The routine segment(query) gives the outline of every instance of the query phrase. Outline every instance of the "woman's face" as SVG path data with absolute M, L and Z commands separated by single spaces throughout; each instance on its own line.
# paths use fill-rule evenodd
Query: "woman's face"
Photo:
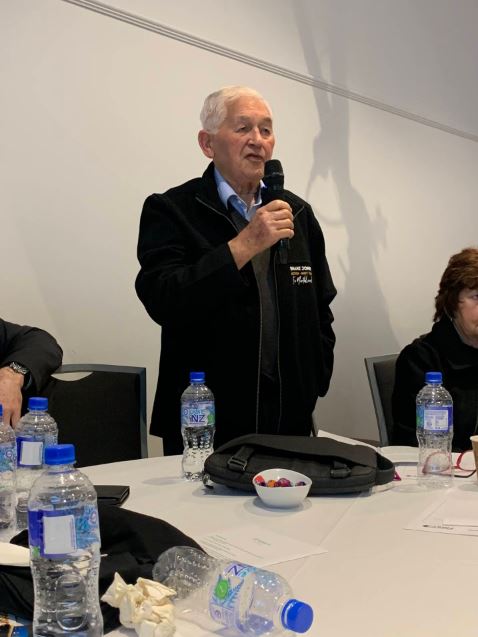
M 478 347 L 478 288 L 474 289 L 464 288 L 460 293 L 458 299 L 458 305 L 455 316 L 455 322 L 467 342 L 474 347 Z

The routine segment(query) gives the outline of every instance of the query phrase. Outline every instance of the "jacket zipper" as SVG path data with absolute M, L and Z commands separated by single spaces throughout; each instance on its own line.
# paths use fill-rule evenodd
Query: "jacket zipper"
M 277 319 L 277 365 L 279 385 L 279 423 L 277 433 L 279 433 L 282 416 L 282 380 L 280 362 L 280 309 L 279 304 L 276 265 L 277 251 L 273 259 L 273 266 Z M 259 342 L 258 361 L 256 391 L 256 407 L 255 428 L 257 434 L 258 432 L 259 409 L 260 391 L 260 373 L 261 359 L 262 337 L 262 324 L 263 320 L 262 311 L 262 302 L 259 285 L 253 268 L 252 269 L 258 292 L 259 300 L 259 311 L 260 315 L 259 328 Z M 237 228 L 227 216 L 212 206 L 196 196 L 196 200 L 210 210 L 219 215 L 230 223 L 237 233 Z M 294 221 L 303 210 L 305 206 L 301 206 L 294 216 Z
M 262 337 L 262 304 L 261 300 L 260 289 L 255 275 L 254 268 L 252 268 L 253 275 L 255 280 L 259 298 L 259 314 L 260 318 L 259 323 L 259 337 L 258 360 L 256 390 L 255 430 L 258 434 L 259 407 L 260 389 L 260 373 L 261 359 Z M 233 222 L 223 213 L 201 199 L 196 195 L 196 200 L 210 210 L 227 220 L 237 233 L 237 229 Z
M 256 391 L 256 405 L 255 430 L 258 434 L 259 409 L 260 389 L 260 375 L 262 352 L 262 328 L 263 322 L 262 301 L 260 287 L 257 282 L 257 277 L 256 279 L 254 268 L 252 268 L 253 270 L 259 297 L 259 337 L 258 360 L 257 374 Z
M 277 434 L 279 434 L 281 425 L 282 415 L 282 382 L 280 360 L 280 333 L 281 327 L 278 294 L 277 275 L 276 264 L 278 252 L 275 249 L 273 259 L 273 269 L 275 292 L 275 300 L 277 320 L 277 369 L 279 385 L 279 412 Z
M 283 403 L 282 398 L 282 381 L 280 359 L 280 338 L 281 324 L 280 317 L 279 294 L 277 282 L 277 271 L 276 266 L 278 255 L 277 251 L 274 251 L 273 262 L 273 269 L 275 292 L 275 300 L 277 320 L 277 367 L 279 386 L 279 413 L 277 433 L 278 435 L 280 431 L 282 416 L 282 407 Z M 294 216 L 294 220 L 301 213 L 305 206 L 301 206 Z

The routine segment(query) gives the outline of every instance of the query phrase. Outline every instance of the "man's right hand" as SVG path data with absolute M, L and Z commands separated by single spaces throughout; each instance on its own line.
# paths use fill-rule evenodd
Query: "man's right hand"
M 246 263 L 256 255 L 270 247 L 282 239 L 291 239 L 294 235 L 294 227 L 292 211 L 290 205 L 282 200 L 275 200 L 258 209 L 249 224 L 234 238 L 228 244 L 237 267 L 241 269 Z

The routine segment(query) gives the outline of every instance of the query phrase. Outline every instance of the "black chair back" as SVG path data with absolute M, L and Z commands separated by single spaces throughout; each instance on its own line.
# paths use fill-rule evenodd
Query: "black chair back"
M 76 449 L 77 467 L 86 466 L 147 457 L 146 400 L 146 370 L 142 367 L 90 364 L 69 364 L 61 367 L 55 372 L 42 395 L 47 396 L 49 400 L 49 412 L 58 424 L 60 443 L 73 443 Z M 77 377 L 79 372 L 87 372 L 86 376 Z
M 395 379 L 395 365 L 398 355 L 398 353 L 374 357 L 368 357 L 364 359 L 373 401 L 378 426 L 380 445 L 382 447 L 389 445 L 392 437 L 393 422 L 392 411 L 392 396 Z

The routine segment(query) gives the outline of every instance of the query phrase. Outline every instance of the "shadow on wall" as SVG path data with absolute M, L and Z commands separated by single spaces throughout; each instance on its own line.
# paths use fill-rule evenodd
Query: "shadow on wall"
M 346 248 L 346 258 L 338 258 L 343 284 L 332 307 L 335 318 L 334 328 L 337 336 L 336 361 L 331 387 L 327 400 L 319 406 L 317 422 L 324 428 L 350 435 L 362 434 L 367 432 L 350 430 L 346 423 L 360 423 L 361 419 L 357 409 L 362 399 L 351 396 L 353 392 L 369 391 L 362 357 L 398 351 L 399 345 L 392 328 L 384 296 L 377 275 L 375 263 L 380 246 L 387 247 L 387 222 L 378 206 L 374 218 L 368 213 L 364 200 L 351 183 L 349 147 L 349 99 L 318 89 L 313 89 L 321 128 L 313 140 L 313 164 L 307 186 L 306 198 L 310 199 L 314 181 L 319 178 L 332 180 L 336 190 L 338 214 L 333 217 L 327 215 L 327 211 L 320 208 L 315 211 L 324 231 L 327 246 L 330 253 L 330 241 L 327 237 L 327 228 L 342 227 L 346 243 L 338 249 L 342 255 Z M 297 24 L 309 72 L 313 77 L 325 79 L 317 50 L 317 36 L 311 27 L 317 20 L 317 14 L 312 18 L 300 3 L 294 3 Z M 347 52 L 340 49 L 335 50 L 333 41 L 326 48 L 321 40 L 321 50 L 328 50 L 330 82 L 334 82 L 335 71 L 341 70 L 339 76 L 343 78 Z M 332 272 L 337 282 L 339 274 Z M 373 418 L 370 427 L 376 427 Z M 345 394 L 349 400 L 343 400 Z

